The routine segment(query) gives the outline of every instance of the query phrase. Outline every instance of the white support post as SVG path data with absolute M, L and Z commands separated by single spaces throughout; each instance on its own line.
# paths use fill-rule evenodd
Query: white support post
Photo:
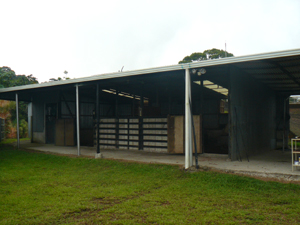
M 20 134 L 19 130 L 20 132 L 19 127 L 19 105 L 18 94 L 17 92 L 15 98 L 16 104 L 16 111 L 17 127 L 17 146 L 18 150 L 20 146 Z
M 187 169 L 191 167 L 192 165 L 192 127 L 190 101 L 191 103 L 191 87 L 190 74 L 189 69 L 186 69 L 185 74 L 185 169 Z
M 76 85 L 76 116 L 77 132 L 77 144 L 78 156 L 80 156 L 80 118 L 79 103 L 79 88 L 77 83 Z
M 192 126 L 193 118 L 190 118 L 193 116 L 192 113 L 192 107 L 191 103 L 192 105 L 191 92 L 191 83 L 190 72 L 188 76 L 189 80 L 189 113 L 190 117 L 189 121 L 189 140 L 190 152 L 189 150 L 190 156 L 189 158 L 190 162 L 190 167 L 193 166 L 193 130 Z

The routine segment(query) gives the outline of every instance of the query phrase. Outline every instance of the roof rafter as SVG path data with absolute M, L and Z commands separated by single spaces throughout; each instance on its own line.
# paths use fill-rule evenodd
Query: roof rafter
M 278 67 L 284 74 L 288 76 L 300 87 L 300 83 L 295 76 L 291 73 L 278 63 L 277 62 L 269 61 L 270 62 L 274 65 Z

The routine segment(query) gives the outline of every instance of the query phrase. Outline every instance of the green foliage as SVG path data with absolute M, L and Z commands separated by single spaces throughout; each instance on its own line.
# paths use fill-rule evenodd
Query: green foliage
M 38 83 L 37 78 L 33 77 L 33 75 L 27 75 L 29 76 L 23 75 L 16 75 L 15 72 L 8 67 L 0 67 L 0 88 L 11 87 L 17 86 L 30 84 L 34 84 Z
M 68 71 L 65 70 L 64 72 L 65 76 L 64 77 L 52 78 L 49 79 L 49 82 L 56 81 L 67 80 L 71 79 L 67 76 L 68 72 Z
M 68 80 L 71 78 L 68 77 L 60 77 L 56 78 L 51 78 L 50 77 L 49 82 L 54 81 Z
M 8 67 L 0 67 L 0 87 L 4 88 L 9 87 L 11 87 L 23 85 L 34 84 L 38 83 L 37 78 L 33 77 L 33 75 L 27 75 L 29 76 L 23 75 L 16 75 L 15 72 Z M 15 102 L 12 102 L 5 108 L 0 109 L 0 111 L 6 111 L 10 112 L 12 122 L 15 121 L 16 117 L 16 107 Z M 19 107 L 20 116 L 20 121 L 23 119 L 27 121 L 27 104 L 20 102 Z
M 2 107 L 0 107 L 0 113 L 6 114 L 8 111 L 8 116 L 9 117 L 5 118 L 5 128 L 6 134 L 9 134 L 12 129 L 10 128 L 15 127 L 16 127 L 17 123 L 16 114 L 16 104 L 14 101 L 10 101 L 9 103 Z M 19 115 L 20 127 L 19 125 L 20 131 L 20 137 L 22 138 L 27 137 L 28 133 L 28 126 L 27 122 L 28 118 L 27 114 L 28 110 L 28 106 L 26 103 L 22 102 L 20 102 L 19 105 Z
M 1 68 L 0 66 L 0 88 L 8 87 L 12 86 L 11 84 L 14 79 L 16 79 L 16 76 L 14 71 L 13 71 L 8 67 L 3 67 Z
M 20 120 L 19 130 L 20 132 L 20 138 L 24 138 L 28 136 L 28 124 L 26 120 L 24 119 Z
M 15 126 L 16 122 L 16 103 L 14 101 L 10 101 L 8 105 L 3 108 L 2 110 L 10 112 L 10 117 L 6 119 L 10 119 Z M 27 122 L 28 116 L 27 118 L 28 105 L 26 103 L 22 102 L 20 102 L 19 105 L 19 120 L 26 120 Z
M 205 50 L 203 53 L 199 52 L 193 53 L 189 56 L 184 57 L 182 61 L 179 61 L 179 64 L 192 62 L 205 60 L 212 59 L 217 59 L 222 58 L 235 56 L 231 53 L 227 53 L 229 52 L 223 50 L 212 48 L 214 49 Z
M 38 82 L 37 78 L 32 75 L 16 75 L 14 71 L 11 68 L 7 67 L 0 67 L 0 88 L 4 88 L 24 85 L 33 84 L 37 84 Z M 9 116 L 6 120 L 6 131 L 10 130 L 9 127 L 12 126 L 16 126 L 16 106 L 15 102 L 10 102 L 9 104 L 4 107 L 0 107 L 0 112 L 8 112 Z M 28 129 L 26 126 L 28 118 L 27 117 L 27 104 L 23 102 L 19 102 L 19 109 L 20 131 L 20 137 L 24 137 L 27 135 Z
M 86 158 L 73 158 L 15 150 L 8 147 L 1 147 L 0 152 L 0 224 L 298 224 L 300 220 L 299 214 L 300 206 L 299 202 L 300 194 L 299 185 L 273 182 L 266 182 L 251 178 L 212 172 L 204 172 L 188 173 L 175 166 L 151 164 L 142 164 L 103 159 L 98 160 Z

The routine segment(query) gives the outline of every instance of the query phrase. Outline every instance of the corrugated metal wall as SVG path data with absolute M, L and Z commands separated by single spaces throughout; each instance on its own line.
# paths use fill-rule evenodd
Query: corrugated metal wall
M 36 103 L 36 101 L 33 105 L 33 132 L 44 132 L 44 124 L 45 126 L 44 117 L 45 117 L 44 112 L 44 103 Z
M 75 112 L 76 114 L 75 107 L 75 102 L 70 102 L 70 101 L 68 102 L 61 102 L 61 117 L 64 118 L 70 118 L 75 117 Z M 69 107 L 66 106 L 68 105 Z
M 252 155 L 265 152 L 271 150 L 274 145 L 276 130 L 276 94 L 270 89 L 261 83 L 258 82 L 247 74 L 235 67 L 231 67 L 231 75 L 230 82 L 231 80 L 230 99 L 230 122 L 231 120 L 230 129 L 230 154 L 232 160 L 237 160 Z
M 83 129 L 93 129 L 94 125 L 93 124 L 93 111 L 95 108 L 95 104 L 93 103 L 80 103 L 80 128 Z

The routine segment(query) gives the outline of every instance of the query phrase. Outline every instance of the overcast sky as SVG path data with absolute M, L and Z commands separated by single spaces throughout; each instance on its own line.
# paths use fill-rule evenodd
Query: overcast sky
M 65 76 L 63 72 L 67 70 L 70 78 L 82 77 L 105 73 L 116 72 L 124 66 L 124 71 L 175 64 L 187 55 L 213 48 L 224 49 L 226 40 L 227 50 L 236 56 L 300 48 L 300 0 L 294 0 L 219 0 L 175 1 L 154 0 L 148 1 L 138 0 L 114 1 L 66 0 L 52 1 L 32 0 L 1 0 L 0 27 L 0 66 L 8 66 L 18 74 L 33 75 L 41 82 L 54 78 Z

